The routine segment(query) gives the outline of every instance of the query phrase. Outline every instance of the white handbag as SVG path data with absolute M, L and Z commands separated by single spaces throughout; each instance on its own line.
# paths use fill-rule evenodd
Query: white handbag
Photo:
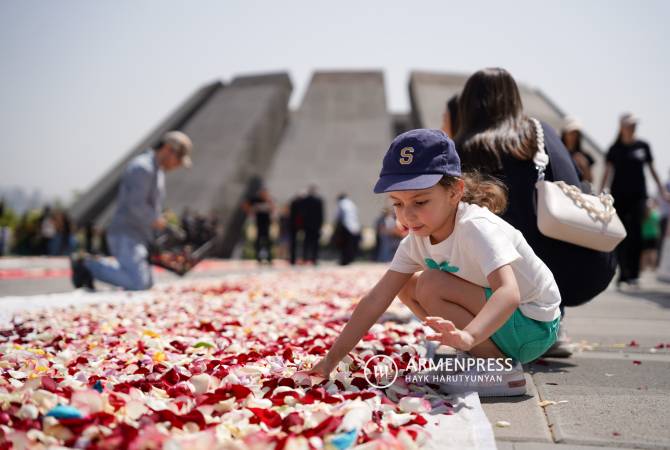
M 532 118 L 536 130 L 538 150 L 533 160 L 538 172 L 538 178 L 535 186 L 537 195 L 537 222 L 540 232 L 545 236 L 595 250 L 606 252 L 612 251 L 626 236 L 626 231 L 613 206 L 613 199 L 611 195 L 603 193 L 597 196 L 582 193 L 578 187 L 569 185 L 562 181 L 551 182 L 544 179 L 544 173 L 549 161 L 549 157 L 545 149 L 544 134 L 540 121 Z

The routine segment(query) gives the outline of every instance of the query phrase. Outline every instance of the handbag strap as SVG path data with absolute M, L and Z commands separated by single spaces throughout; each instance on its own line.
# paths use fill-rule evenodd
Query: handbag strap
M 596 220 L 606 224 L 609 223 L 612 218 L 616 213 L 614 206 L 614 199 L 610 194 L 602 193 L 597 196 L 603 207 L 602 209 L 597 208 L 594 204 L 585 199 L 585 196 L 578 187 L 569 185 L 563 181 L 557 181 L 553 183 L 558 186 L 565 195 L 571 199 L 576 206 L 585 210 L 593 220 Z
M 533 160 L 535 167 L 538 172 L 538 176 L 537 181 L 543 181 L 545 177 L 545 171 L 547 166 L 549 162 L 549 157 L 545 149 L 545 145 L 544 132 L 541 125 L 540 121 L 534 118 L 529 118 L 533 123 L 535 127 L 537 142 L 537 151 L 534 156 Z

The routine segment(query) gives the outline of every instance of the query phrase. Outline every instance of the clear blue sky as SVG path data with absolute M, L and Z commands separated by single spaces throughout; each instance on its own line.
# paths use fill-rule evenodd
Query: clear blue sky
M 0 137 L 0 186 L 16 185 L 68 200 L 73 190 L 85 190 L 196 88 L 214 79 L 230 80 L 235 75 L 280 70 L 289 71 L 295 86 L 291 105 L 298 106 L 313 69 L 384 69 L 390 110 L 408 110 L 407 79 L 411 69 L 470 72 L 488 66 L 504 66 L 520 81 L 540 88 L 569 113 L 578 117 L 599 145 L 607 147 L 615 136 L 619 113 L 629 109 L 641 117 L 638 134 L 651 143 L 658 172 L 664 180 L 670 167 L 670 136 L 666 122 L 670 103 L 670 31 L 670 1 L 572 1 L 550 2 L 524 1 L 487 2 L 413 1 L 266 2 L 250 1 L 43 1 L 3 0 L 0 4 Z

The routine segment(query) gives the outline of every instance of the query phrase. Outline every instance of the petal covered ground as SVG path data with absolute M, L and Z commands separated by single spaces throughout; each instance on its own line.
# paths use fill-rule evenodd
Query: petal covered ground
M 0 331 L 0 448 L 64 446 L 99 449 L 335 448 L 409 448 L 421 445 L 431 438 L 425 426 L 427 414 L 452 414 L 452 406 L 429 386 L 405 385 L 401 378 L 384 390 L 372 388 L 364 377 L 364 362 L 376 354 L 390 355 L 401 370 L 413 355 L 425 354 L 423 329 L 417 321 L 403 324 L 391 321 L 375 325 L 328 381 L 296 372 L 310 368 L 324 354 L 346 322 L 357 301 L 379 278 L 383 271 L 373 266 L 364 268 L 272 273 L 240 277 L 228 277 L 222 282 L 202 282 L 154 290 L 147 299 L 102 303 L 35 312 L 15 317 L 13 327 Z

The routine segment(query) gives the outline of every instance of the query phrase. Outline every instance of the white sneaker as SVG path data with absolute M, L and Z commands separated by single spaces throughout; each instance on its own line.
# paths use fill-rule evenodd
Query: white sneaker
M 570 357 L 573 353 L 573 345 L 570 339 L 567 334 L 565 327 L 562 321 L 559 327 L 558 337 L 555 342 L 541 357 L 565 358 Z
M 440 386 L 439 391 L 446 394 L 461 393 L 475 391 L 482 397 L 511 396 L 518 396 L 526 394 L 526 381 L 522 365 L 516 361 L 511 370 L 480 371 L 475 368 L 467 371 L 457 373 L 444 377 L 444 380 L 440 380 Z

